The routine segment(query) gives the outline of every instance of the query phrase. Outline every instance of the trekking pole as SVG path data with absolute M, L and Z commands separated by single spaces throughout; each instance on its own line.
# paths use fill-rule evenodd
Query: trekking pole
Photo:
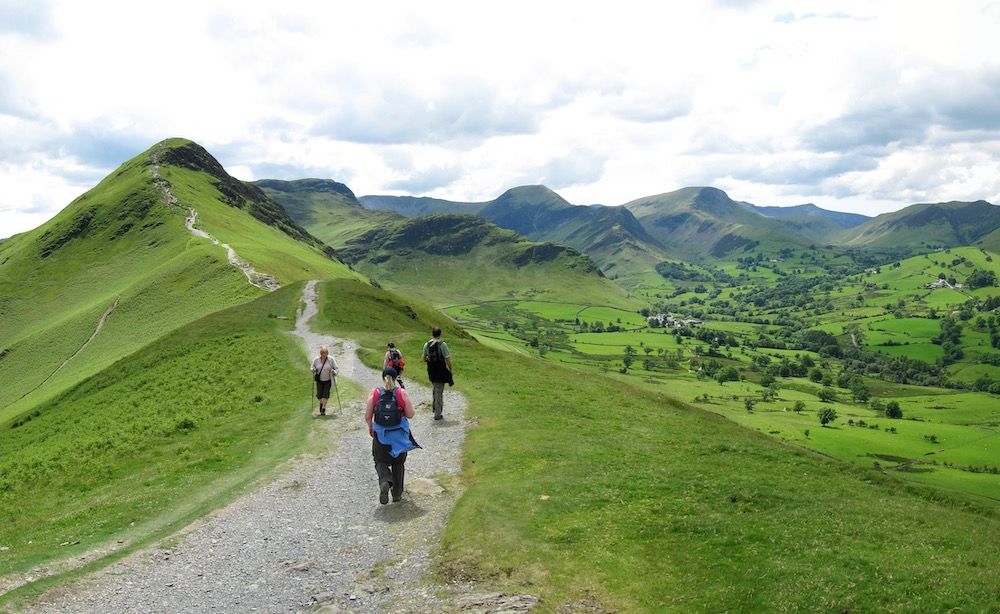
M 340 412 L 341 414 L 342 412 L 342 408 L 340 399 L 339 394 L 339 386 L 337 383 L 336 376 L 333 376 L 333 381 L 336 394 L 338 402 L 338 408 Z

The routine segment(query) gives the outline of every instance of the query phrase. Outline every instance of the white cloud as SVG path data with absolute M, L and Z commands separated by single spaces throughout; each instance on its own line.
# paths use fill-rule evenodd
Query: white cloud
M 44 221 L 123 162 L 168 136 L 190 137 L 213 153 L 232 174 L 244 179 L 322 177 L 344 182 L 357 194 L 408 193 L 467 201 L 486 201 L 521 183 L 545 183 L 571 202 L 615 204 L 692 185 L 715 185 L 737 199 L 768 205 L 816 204 L 839 210 L 875 214 L 912 204 L 956 199 L 1000 201 L 1000 177 L 995 161 L 1000 150 L 1000 66 L 991 45 L 1000 22 L 1000 7 L 989 0 L 967 0 L 944 7 L 901 0 L 848 0 L 837 4 L 764 0 L 755 2 L 663 3 L 635 0 L 616 3 L 517 0 L 491 5 L 455 1 L 351 3 L 178 0 L 168 8 L 122 0 L 23 2 L 0 0 L 0 235 L 24 231 Z

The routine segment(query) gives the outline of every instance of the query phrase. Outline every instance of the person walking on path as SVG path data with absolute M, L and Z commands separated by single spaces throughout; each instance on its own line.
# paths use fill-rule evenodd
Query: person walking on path
M 320 349 L 320 355 L 313 361 L 311 370 L 314 376 L 314 380 L 316 383 L 316 396 L 319 400 L 319 415 L 326 415 L 326 406 L 330 396 L 331 388 L 335 383 L 335 377 L 339 374 L 339 369 L 335 360 L 329 353 L 328 347 L 324 345 Z
M 432 385 L 432 406 L 435 420 L 441 420 L 443 416 L 443 395 L 445 382 L 450 386 L 454 385 L 452 362 L 449 350 L 446 343 L 440 339 L 442 332 L 439 326 L 432 329 L 432 338 L 423 345 L 422 358 L 427 364 L 428 377 Z
M 390 367 L 383 370 L 383 385 L 373 389 L 366 402 L 365 409 L 365 417 L 372 440 L 372 454 L 379 483 L 379 502 L 386 505 L 391 490 L 393 502 L 399 502 L 404 488 L 405 467 L 408 451 L 420 447 L 414 439 L 410 429 L 409 420 L 416 414 L 408 393 L 396 384 L 398 373 Z
M 402 380 L 402 375 L 405 364 L 403 357 L 399 349 L 396 348 L 394 342 L 390 341 L 387 345 L 388 348 L 384 357 L 384 361 L 383 368 L 391 368 L 395 370 L 397 374 L 397 383 L 402 388 L 406 388 Z

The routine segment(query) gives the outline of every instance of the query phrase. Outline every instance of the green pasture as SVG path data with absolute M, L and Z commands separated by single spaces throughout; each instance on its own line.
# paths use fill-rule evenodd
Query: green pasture
M 899 470 L 906 479 L 942 486 L 953 492 L 964 492 L 1000 502 L 1000 481 L 984 473 L 975 478 L 969 477 L 970 471 L 957 471 L 953 467 L 993 467 L 996 463 L 996 451 L 1000 445 L 1000 432 L 989 427 L 969 426 L 997 419 L 998 410 L 977 398 L 978 407 L 959 413 L 937 411 L 936 421 L 931 421 L 926 405 L 961 404 L 957 397 L 968 398 L 969 394 L 940 397 L 910 398 L 903 402 L 904 419 L 889 419 L 867 407 L 847 402 L 822 403 L 816 396 L 791 388 L 782 388 L 777 398 L 767 402 L 760 400 L 760 387 L 743 382 L 730 382 L 721 385 L 714 381 L 680 377 L 670 379 L 668 384 L 672 393 L 706 410 L 716 412 L 745 427 L 867 468 L 877 462 L 888 470 Z M 817 411 L 826 407 L 834 408 L 839 416 L 831 425 L 824 427 L 818 422 Z M 802 401 L 806 406 L 802 412 L 792 411 L 796 401 Z M 753 411 L 746 411 L 745 399 L 754 400 Z M 842 391 L 841 396 L 846 402 L 850 396 Z M 937 471 L 944 471 L 943 475 L 928 476 Z M 948 483 L 947 476 L 955 477 L 954 483 Z M 974 485 L 972 489 L 963 489 L 965 484 Z
M 839 424 L 815 438 L 806 438 L 803 432 L 817 428 L 818 387 L 804 379 L 779 380 L 779 397 L 766 403 L 761 400 L 762 389 L 755 384 L 731 382 L 721 386 L 710 378 L 697 378 L 691 370 L 691 359 L 706 360 L 707 345 L 689 337 L 676 337 L 671 330 L 647 328 L 635 331 L 606 333 L 578 333 L 563 324 L 572 353 L 555 349 L 544 354 L 547 360 L 606 372 L 621 369 L 625 348 L 630 345 L 635 351 L 635 361 L 625 377 L 641 380 L 645 385 L 666 386 L 680 399 L 719 406 L 710 408 L 749 428 L 854 462 L 871 454 L 919 456 L 927 443 L 922 435 L 935 435 L 919 423 L 909 420 L 892 422 L 907 425 L 911 436 L 919 436 L 914 444 L 908 437 L 892 437 L 885 431 L 867 428 L 845 428 L 848 420 L 887 421 L 865 406 L 853 404 L 849 390 L 836 389 L 840 402 L 831 404 L 840 414 Z M 888 354 L 934 362 L 942 355 L 941 346 L 928 341 L 940 333 L 940 319 L 887 317 L 879 306 L 851 310 L 864 343 Z M 537 318 L 550 319 L 551 324 L 573 322 L 580 312 L 580 306 L 537 302 L 519 302 L 516 306 L 520 313 L 533 319 L 533 326 L 539 326 Z M 749 362 L 761 353 L 775 360 L 798 360 L 803 351 L 765 348 L 752 352 L 723 347 L 722 354 L 741 362 L 744 376 L 757 380 L 761 371 Z M 906 399 L 918 393 L 874 379 L 869 385 L 872 395 L 884 399 Z M 508 348 L 524 353 L 533 353 L 523 341 L 506 336 L 494 337 L 487 328 L 477 334 L 486 335 L 493 347 Z M 711 321 L 708 326 L 723 331 L 749 336 L 764 328 L 757 324 Z M 970 380 L 992 370 L 979 365 L 968 365 L 962 378 Z M 844 322 L 818 326 L 836 335 L 843 334 Z M 798 414 L 789 410 L 798 399 L 805 402 L 809 410 Z M 986 339 L 984 334 L 967 330 L 966 337 L 982 344 Z M 458 317 L 477 313 L 466 306 L 450 313 Z M 919 416 L 919 405 L 908 399 L 906 411 L 913 411 L 912 417 Z M 755 412 L 746 413 L 745 402 L 749 397 L 755 404 Z M 599 320 L 605 320 L 621 312 L 613 310 Z M 649 371 L 644 363 L 647 359 L 653 361 L 653 370 Z M 986 409 L 979 409 L 971 414 L 981 417 Z M 938 402 L 949 395 L 931 395 Z M 961 454 L 962 462 L 968 463 L 967 452 Z M 972 458 L 983 451 L 972 449 Z M 983 401 L 989 401 L 988 395 L 978 395 Z M 977 487 L 976 494 L 984 494 L 982 487 Z M 881 345 L 892 341 L 901 345 Z
M 767 464 L 786 465 L 775 456 L 799 453 L 781 448 L 681 407 L 660 393 L 635 390 L 636 378 L 620 376 L 578 378 L 549 363 L 503 355 L 489 355 L 461 340 L 452 344 L 463 370 L 477 427 L 470 432 L 467 448 L 466 490 L 452 515 L 437 572 L 442 581 L 469 577 L 513 590 L 541 591 L 544 611 L 556 612 L 562 604 L 596 594 L 602 607 L 619 611 L 698 611 L 722 606 L 731 611 L 754 611 L 810 601 L 799 589 L 802 582 L 833 588 L 847 572 L 825 555 L 814 560 L 797 547 L 805 521 L 813 543 L 837 544 L 837 552 L 872 560 L 872 533 L 843 539 L 815 527 L 803 495 L 858 505 L 859 515 L 847 514 L 838 525 L 870 527 L 870 516 L 899 515 L 870 507 L 871 497 L 843 496 L 839 487 L 823 482 L 804 488 L 800 478 L 811 482 L 813 460 L 797 456 L 796 488 L 787 490 L 781 478 L 761 484 L 756 446 L 768 445 Z M 795 575 L 772 574 L 754 579 L 754 598 L 734 573 L 752 558 L 758 567 L 797 569 Z M 848 590 L 834 589 L 830 599 L 885 611 L 870 594 L 874 583 Z M 573 413 L 531 412 L 539 400 L 572 395 Z M 496 381 L 496 368 L 525 375 L 514 380 Z M 636 410 L 637 396 L 651 405 L 651 415 Z M 767 534 L 776 540 L 764 551 L 757 541 Z M 581 384 L 562 393 L 567 376 Z M 640 461 L 653 455 L 664 460 L 656 465 Z M 909 562 L 896 560 L 895 570 L 910 568 Z M 908 571 L 895 571 L 919 583 Z
M 759 334 L 773 334 L 777 328 L 756 324 L 727 320 L 717 319 L 713 318 L 710 323 L 709 327 L 713 330 L 731 334 L 738 339 L 747 339 L 755 337 Z
M 946 422 L 951 424 L 990 427 L 1000 427 L 1000 405 L 992 395 L 970 392 L 954 392 L 940 395 L 916 394 L 908 397 L 905 402 L 908 409 L 905 413 L 905 417 L 912 417 L 929 422 L 936 423 Z
M 911 470 L 904 469 L 909 477 L 917 481 L 936 487 L 947 493 L 971 493 L 986 498 L 996 498 L 996 493 L 1000 488 L 1000 475 L 988 472 L 975 472 L 953 468 L 948 466 L 936 465 L 929 469 L 925 465 L 920 465 Z
M 940 334 L 940 321 L 926 318 L 886 318 L 884 319 L 868 323 L 873 329 L 886 332 L 895 335 L 901 335 L 907 337 L 928 339 Z
M 872 348 L 882 353 L 894 356 L 904 356 L 908 358 L 919 360 L 933 364 L 940 359 L 943 355 L 942 349 L 940 345 L 929 343 L 910 343 L 905 345 L 893 346 L 880 345 Z
M 950 376 L 959 381 L 973 383 L 981 377 L 987 377 L 993 380 L 1000 380 L 1000 366 L 981 364 L 974 362 L 964 362 L 950 366 L 948 370 Z M 973 361 L 977 360 L 971 351 L 967 356 Z

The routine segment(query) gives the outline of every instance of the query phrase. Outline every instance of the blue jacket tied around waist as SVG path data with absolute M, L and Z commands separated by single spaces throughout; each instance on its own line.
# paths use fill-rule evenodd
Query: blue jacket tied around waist
M 421 447 L 414 439 L 411 433 L 409 423 L 407 418 L 403 415 L 399 424 L 394 426 L 383 426 L 373 422 L 373 430 L 380 443 L 391 448 L 390 454 L 393 458 L 397 458 L 402 453 Z

